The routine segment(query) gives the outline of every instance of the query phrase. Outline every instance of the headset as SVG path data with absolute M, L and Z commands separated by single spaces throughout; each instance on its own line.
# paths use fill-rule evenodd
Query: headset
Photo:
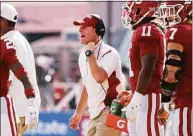
M 96 34 L 102 37 L 103 38 L 105 34 L 105 27 L 104 23 L 102 19 L 99 15 L 95 14 L 91 14 L 89 15 L 97 19 L 96 30 Z

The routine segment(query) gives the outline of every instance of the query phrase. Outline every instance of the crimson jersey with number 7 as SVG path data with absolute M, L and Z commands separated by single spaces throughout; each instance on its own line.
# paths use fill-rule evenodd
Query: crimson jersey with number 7
M 16 54 L 13 43 L 9 40 L 3 39 L 1 39 L 0 48 L 0 69 L 1 73 L 0 75 L 1 79 L 0 80 L 1 80 L 0 93 L 0 97 L 5 96 L 8 94 L 8 82 L 10 67 L 17 62 L 18 62 L 18 60 L 16 56 Z
M 183 107 L 188 104 L 188 105 L 192 103 L 192 101 L 190 98 L 189 101 L 185 101 L 189 99 L 187 98 L 192 96 L 192 24 L 183 22 L 185 23 L 181 23 L 174 26 L 169 29 L 166 34 L 167 43 L 170 42 L 178 43 L 179 44 L 183 46 L 185 56 L 184 61 L 184 71 L 177 86 L 176 91 L 176 102 L 177 106 Z
M 160 83 L 161 78 L 163 73 L 164 50 L 165 36 L 164 34 L 158 26 L 154 24 L 150 23 L 147 23 L 142 25 L 135 30 L 133 34 L 131 43 L 129 51 L 130 65 L 129 74 L 130 72 L 130 79 L 129 77 L 131 91 L 134 92 L 136 88 L 139 74 L 142 68 L 141 60 L 141 56 L 152 53 L 156 55 L 157 57 L 157 61 L 155 67 L 149 86 L 147 90 L 147 93 L 152 93 L 150 92 L 159 93 L 161 92 Z

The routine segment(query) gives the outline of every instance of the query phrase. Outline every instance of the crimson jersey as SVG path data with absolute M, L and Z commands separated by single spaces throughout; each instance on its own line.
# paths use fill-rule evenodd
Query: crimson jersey
M 7 39 L 1 39 L 0 48 L 1 46 L 0 52 L 1 50 L 0 55 L 0 67 L 1 75 L 0 73 L 1 78 L 0 81 L 1 79 L 0 92 L 0 97 L 5 96 L 8 94 L 8 81 L 10 68 L 13 64 L 17 62 L 18 60 L 16 56 L 15 47 L 11 41 Z
M 176 95 L 177 99 L 180 97 L 184 99 L 180 102 L 184 103 L 186 101 L 183 101 L 188 99 L 187 97 L 191 97 L 192 99 L 192 24 L 188 23 L 181 23 L 172 27 L 167 31 L 166 36 L 167 42 L 174 42 L 182 45 L 184 49 L 185 56 L 184 61 L 185 61 L 184 68 L 184 72 L 181 78 L 180 79 L 179 83 L 177 85 L 176 91 Z M 189 103 L 192 103 L 191 99 Z M 185 97 L 183 97 L 184 95 Z
M 130 79 L 129 77 L 131 91 L 134 92 L 137 86 L 138 78 L 140 72 L 142 67 L 141 61 L 141 57 L 147 54 L 155 54 L 158 58 L 157 63 L 156 61 L 155 69 L 152 76 L 147 92 L 148 93 L 155 92 L 160 93 L 161 91 L 160 82 L 163 72 L 164 51 L 164 48 L 165 38 L 164 34 L 155 24 L 149 23 L 142 25 L 135 30 L 133 34 L 130 49 L 129 51 L 130 65 L 129 71 L 130 75 Z

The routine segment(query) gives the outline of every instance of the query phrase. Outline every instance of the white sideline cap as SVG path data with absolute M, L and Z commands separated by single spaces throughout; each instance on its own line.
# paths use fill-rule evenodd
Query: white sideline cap
M 1 3 L 1 9 L 0 7 L 1 13 L 0 12 L 1 16 L 2 17 L 8 20 L 13 22 L 17 22 L 18 16 L 16 9 L 11 5 L 6 3 Z

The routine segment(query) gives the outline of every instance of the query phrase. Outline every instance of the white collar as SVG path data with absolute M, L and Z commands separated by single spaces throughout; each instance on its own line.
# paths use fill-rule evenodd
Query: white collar
M 96 46 L 96 50 L 95 48 L 94 52 L 97 58 L 98 56 L 99 58 L 101 48 L 103 41 L 101 38 L 95 46 Z

